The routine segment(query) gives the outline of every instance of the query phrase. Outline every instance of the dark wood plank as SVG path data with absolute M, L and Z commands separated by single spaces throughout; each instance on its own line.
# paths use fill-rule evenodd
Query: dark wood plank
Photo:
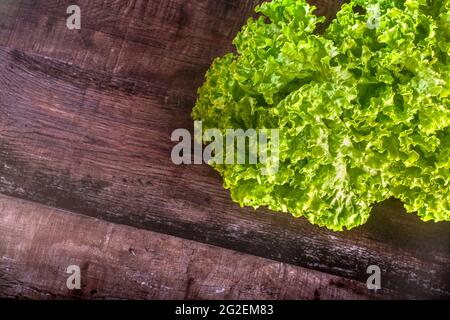
M 112 0 L 104 1 L 100 0 L 12 1 L 0 2 L 0 12 L 9 17 L 2 25 L 0 33 L 0 45 L 25 50 L 71 63 L 86 69 L 98 71 L 106 71 L 125 78 L 148 80 L 161 86 L 175 88 L 192 94 L 201 83 L 203 75 L 214 57 L 220 56 L 232 50 L 231 41 L 260 0 L 231 1 L 141 0 Z M 66 7 L 76 3 L 81 7 L 82 30 L 69 30 L 66 26 Z
M 105 222 L 10 198 L 0 196 L 0 298 L 52 299 L 58 298 L 67 299 L 309 299 L 370 299 L 399 297 L 398 293 L 385 290 L 374 292 L 369 290 L 361 283 L 298 267 L 174 237 Z M 81 270 L 81 290 L 68 290 L 66 286 L 67 275 L 66 270 L 69 265 L 79 265 Z
M 227 192 L 222 189 L 219 177 L 206 166 L 173 166 L 170 161 L 170 134 L 175 128 L 192 126 L 189 114 L 195 100 L 195 89 L 201 83 L 204 72 L 213 57 L 231 49 L 229 41 L 249 14 L 253 2 L 207 0 L 199 3 L 202 9 L 194 10 L 197 16 L 178 26 L 168 13 L 172 7 L 177 12 L 188 1 L 174 1 L 101 1 L 83 2 L 89 9 L 85 13 L 98 21 L 85 18 L 88 28 L 75 35 L 65 32 L 60 10 L 67 2 L 28 1 L 1 3 L 16 23 L 2 28 L 0 57 L 0 192 L 119 223 L 187 238 L 327 272 L 365 282 L 367 265 L 376 264 L 383 269 L 383 287 L 416 297 L 450 297 L 450 291 L 450 229 L 449 224 L 424 224 L 412 215 L 406 215 L 398 202 L 392 201 L 376 208 L 372 218 L 366 226 L 354 231 L 338 234 L 312 226 L 304 220 L 262 210 L 241 209 L 230 201 Z M 142 19 L 140 7 L 127 7 L 132 4 L 148 4 L 148 17 L 164 13 L 162 17 L 154 19 Z M 30 35 L 30 30 L 44 30 L 45 21 L 54 21 L 45 32 Z M 168 29 L 184 29 L 181 37 L 175 39 Z M 212 28 L 204 21 L 217 21 L 217 29 Z M 196 52 L 190 45 L 190 40 L 202 49 Z M 105 50 L 120 50 L 109 58 Z

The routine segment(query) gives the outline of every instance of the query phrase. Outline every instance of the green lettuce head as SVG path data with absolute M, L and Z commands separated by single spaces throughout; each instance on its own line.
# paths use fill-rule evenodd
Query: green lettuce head
M 225 188 L 229 189 L 233 200 L 244 206 L 264 206 L 276 211 L 289 212 L 296 217 L 304 216 L 312 223 L 337 231 L 358 227 L 368 220 L 373 205 L 392 197 L 402 199 L 408 212 L 417 212 L 423 221 L 450 221 L 450 63 L 450 0 L 356 0 L 344 5 L 323 35 L 314 31 L 326 18 L 314 16 L 315 7 L 308 5 L 305 0 L 273 0 L 256 8 L 261 17 L 249 21 L 233 42 L 238 52 L 215 60 L 208 73 L 193 112 L 194 119 L 203 121 L 204 128 L 279 129 L 279 170 L 268 175 L 262 173 L 263 164 L 212 165 L 223 176 Z

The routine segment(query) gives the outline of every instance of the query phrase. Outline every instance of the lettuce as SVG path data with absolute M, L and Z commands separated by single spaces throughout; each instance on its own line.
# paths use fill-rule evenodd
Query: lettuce
M 326 18 L 314 16 L 315 7 L 307 4 L 305 0 L 273 0 L 256 8 L 260 18 L 251 19 L 234 40 L 237 51 L 215 60 L 206 76 L 206 82 L 199 90 L 199 97 L 192 113 L 194 119 L 203 121 L 203 127 L 224 130 L 228 128 L 280 128 L 279 170 L 269 175 L 262 174 L 263 165 L 212 165 L 224 178 L 224 187 L 230 190 L 232 199 L 244 206 L 267 207 L 275 211 L 288 212 L 297 217 L 305 216 L 311 223 L 337 231 L 355 228 L 368 220 L 373 205 L 392 197 L 403 200 L 407 212 L 416 212 L 423 221 L 450 221 L 450 62 L 450 0 L 356 0 L 344 5 L 322 35 L 314 31 Z

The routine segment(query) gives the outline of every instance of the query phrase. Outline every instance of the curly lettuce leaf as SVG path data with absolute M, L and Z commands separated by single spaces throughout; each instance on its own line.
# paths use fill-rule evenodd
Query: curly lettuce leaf
M 199 97 L 192 114 L 194 119 L 203 121 L 204 127 L 221 129 L 280 128 L 280 158 L 279 171 L 263 175 L 264 165 L 212 165 L 223 176 L 225 188 L 230 190 L 232 199 L 244 206 L 267 207 L 274 211 L 289 212 L 297 217 L 304 216 L 312 223 L 337 231 L 358 227 L 368 220 L 373 205 L 392 197 L 402 199 L 408 212 L 416 212 L 425 221 L 450 221 L 450 78 L 450 0 L 356 0 L 344 5 L 324 34 L 315 34 L 316 26 L 325 19 L 314 14 L 315 8 L 302 0 L 274 0 L 257 7 L 260 18 L 250 19 L 234 41 L 237 52 L 215 60 L 207 74 L 205 83 L 199 90 Z M 354 10 L 357 5 L 364 10 Z

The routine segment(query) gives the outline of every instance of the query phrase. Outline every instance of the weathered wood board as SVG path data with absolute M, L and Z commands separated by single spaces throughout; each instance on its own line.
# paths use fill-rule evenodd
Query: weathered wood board
M 400 203 L 393 200 L 375 208 L 372 218 L 366 226 L 350 232 L 334 233 L 311 225 L 305 220 L 263 210 L 241 209 L 230 201 L 228 193 L 221 187 L 222 181 L 208 166 L 174 166 L 170 160 L 171 143 L 170 134 L 175 128 L 192 128 L 190 113 L 196 98 L 196 92 L 212 59 L 232 50 L 231 41 L 259 1 L 218 0 L 196 1 L 170 0 L 115 0 L 75 1 L 82 9 L 82 30 L 68 30 L 65 25 L 66 9 L 73 1 L 9 0 L 0 2 L 0 193 L 29 200 L 117 223 L 215 245 L 348 278 L 365 283 L 368 265 L 379 265 L 383 272 L 383 287 L 400 292 L 405 296 L 450 298 L 450 224 L 421 223 L 416 216 L 405 214 Z M 337 1 L 318 1 L 321 11 L 331 16 L 338 6 Z
M 40 205 L 0 196 L 0 297 L 44 299 L 269 299 L 370 299 L 403 297 L 399 293 L 386 290 L 375 292 L 367 290 L 365 284 L 315 271 L 174 237 L 128 227 L 53 209 Z M 78 265 L 81 270 L 81 290 L 69 290 L 66 285 L 68 277 L 67 266 Z

